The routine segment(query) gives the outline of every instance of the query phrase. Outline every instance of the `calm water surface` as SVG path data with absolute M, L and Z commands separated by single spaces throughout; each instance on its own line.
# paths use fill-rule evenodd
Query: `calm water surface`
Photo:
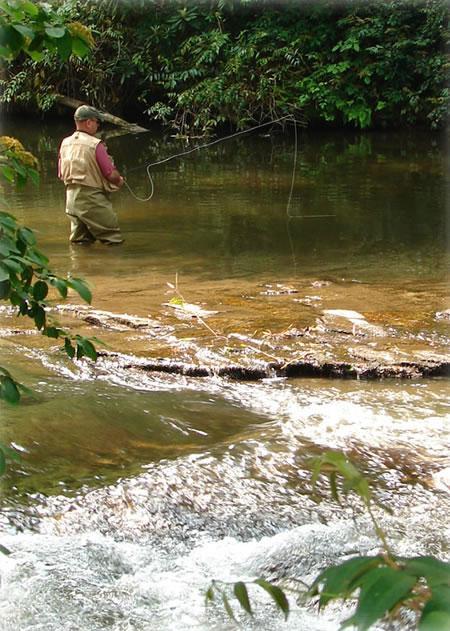
M 106 361 L 95 373 L 63 359 L 52 349 L 42 348 L 37 336 L 0 338 L 2 361 L 36 393 L 15 409 L 1 405 L 2 440 L 22 454 L 3 480 L 3 543 L 14 552 L 5 562 L 0 593 L 0 617 L 4 629 L 156 629 L 232 629 L 220 612 L 205 612 L 202 593 L 211 576 L 224 579 L 294 576 L 308 580 L 325 564 L 352 552 L 372 550 L 377 545 L 364 516 L 356 529 L 351 514 L 329 503 L 326 488 L 320 489 L 325 502 L 318 506 L 311 499 L 308 459 L 326 448 L 345 449 L 375 482 L 383 499 L 397 510 L 392 522 L 387 521 L 397 550 L 405 554 L 427 552 L 448 558 L 449 413 L 447 380 L 372 383 L 313 380 L 268 380 L 255 384 L 237 384 L 218 379 L 195 380 L 176 376 L 130 375 Z M 57 148 L 61 138 L 71 132 L 71 125 L 4 120 L 2 133 L 17 137 L 42 160 L 41 185 L 10 194 L 11 212 L 38 232 L 39 242 L 59 273 L 83 276 L 93 285 L 95 308 L 141 316 L 160 314 L 175 281 L 186 300 L 221 311 L 216 326 L 246 331 L 280 330 L 313 317 L 310 306 L 263 297 L 264 289 L 279 284 L 307 288 L 311 298 L 320 291 L 311 284 L 323 283 L 320 308 L 355 309 L 386 323 L 399 322 L 411 332 L 448 337 L 448 325 L 434 314 L 448 308 L 448 224 L 446 160 L 442 139 L 424 134 L 316 132 L 300 133 L 293 195 L 288 208 L 295 145 L 291 128 L 267 136 L 247 135 L 154 168 L 155 197 L 148 203 L 137 202 L 125 189 L 114 198 L 126 242 L 122 248 L 69 246 L 63 187 L 55 177 Z M 141 197 L 149 191 L 144 165 L 190 148 L 186 143 L 154 133 L 110 139 L 109 149 L 134 191 Z M 337 629 L 341 610 L 319 616 L 314 608 L 298 605 L 286 627 L 261 598 L 259 619 L 242 623 L 249 629 Z M 113 349 L 124 341 L 113 331 L 106 338 Z M 134 348 L 131 336 L 128 345 L 145 357 L 147 348 Z M 3 327 L 11 327 L 11 316 L 2 316 Z

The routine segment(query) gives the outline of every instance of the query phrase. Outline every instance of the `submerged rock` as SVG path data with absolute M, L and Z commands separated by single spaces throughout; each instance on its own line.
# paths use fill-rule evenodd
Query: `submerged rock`
M 135 362 L 131 356 L 123 367 L 132 370 L 142 370 L 148 372 L 160 372 L 195 377 L 204 377 L 219 376 L 241 381 L 252 381 L 276 377 L 292 378 L 307 377 L 359 379 L 401 378 L 442 377 L 450 377 L 450 362 L 425 360 L 421 362 L 380 363 L 371 361 L 355 363 L 322 361 L 316 360 L 307 361 L 303 360 L 285 362 L 263 362 L 256 360 L 246 365 L 229 364 L 220 366 L 193 364 L 162 359 L 153 361 L 147 361 L 141 358 Z M 122 364 L 124 356 L 117 353 L 101 352 L 100 356 L 110 358 L 118 357 Z
M 173 324 L 173 317 L 169 323 L 162 313 L 158 318 L 150 317 L 145 318 L 95 309 L 85 306 L 66 305 L 57 307 L 58 311 L 82 320 L 90 326 L 101 327 L 113 333 L 113 339 L 108 339 L 108 347 L 115 350 L 99 352 L 100 357 L 119 362 L 121 367 L 130 370 L 172 374 L 199 378 L 216 376 L 242 381 L 252 381 L 270 378 L 298 378 L 305 377 L 359 379 L 450 377 L 450 362 L 447 351 L 447 340 L 427 335 L 413 335 L 398 329 L 371 323 L 360 312 L 350 309 L 324 309 L 315 317 L 315 324 L 301 326 L 295 321 L 281 332 L 232 330 L 225 333 L 219 330 L 220 322 L 213 329 L 200 318 L 191 318 L 189 324 Z M 89 370 L 103 370 L 104 366 L 98 365 Z

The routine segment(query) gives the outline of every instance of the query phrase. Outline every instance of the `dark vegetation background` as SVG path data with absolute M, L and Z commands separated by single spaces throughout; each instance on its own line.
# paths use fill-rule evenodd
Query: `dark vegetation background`
M 77 20 L 91 29 L 96 43 L 93 53 L 82 59 L 73 56 L 63 61 L 57 49 L 36 54 L 34 59 L 23 53 L 3 69 L 1 102 L 4 111 L 57 113 L 56 94 L 73 97 L 93 104 L 105 111 L 145 124 L 156 119 L 184 134 L 201 135 L 225 126 L 239 128 L 291 114 L 311 125 L 368 128 L 426 125 L 430 129 L 441 129 L 447 122 L 449 97 L 448 4 L 445 0 L 357 0 L 340 3 L 329 0 L 302 1 L 204 0 L 185 2 L 178 0 L 64 0 L 52 4 L 63 20 Z

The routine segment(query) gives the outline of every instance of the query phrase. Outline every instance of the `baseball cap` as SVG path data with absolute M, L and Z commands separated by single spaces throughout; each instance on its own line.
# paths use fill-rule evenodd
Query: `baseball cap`
M 74 114 L 74 120 L 82 120 L 95 119 L 99 121 L 103 120 L 102 114 L 95 108 L 91 106 L 87 105 L 80 105 L 76 110 Z

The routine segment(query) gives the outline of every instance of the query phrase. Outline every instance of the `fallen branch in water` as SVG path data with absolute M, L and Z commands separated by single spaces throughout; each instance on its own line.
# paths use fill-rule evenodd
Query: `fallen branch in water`
M 131 123 L 121 118 L 106 112 L 101 111 L 102 117 L 104 121 L 121 128 L 125 130 L 123 133 L 136 133 L 147 132 L 148 130 L 134 123 Z M 56 95 L 57 102 L 74 110 L 82 105 L 86 105 L 85 102 L 63 95 Z M 111 135 L 115 135 L 113 131 Z

